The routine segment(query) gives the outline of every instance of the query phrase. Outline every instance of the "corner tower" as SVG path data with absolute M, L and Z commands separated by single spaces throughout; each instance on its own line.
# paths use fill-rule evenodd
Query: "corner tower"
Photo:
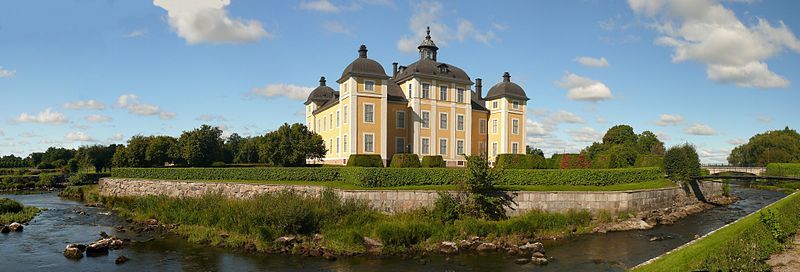
M 489 90 L 485 99 L 486 105 L 490 112 L 489 121 L 489 147 L 488 149 L 490 161 L 493 161 L 498 154 L 521 154 L 525 152 L 525 120 L 526 104 L 529 99 L 523 89 L 517 84 L 511 81 L 509 72 L 504 72 L 502 82 L 496 84 Z

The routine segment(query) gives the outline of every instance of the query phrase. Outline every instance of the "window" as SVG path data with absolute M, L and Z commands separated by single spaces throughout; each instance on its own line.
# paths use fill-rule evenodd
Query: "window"
M 364 134 L 364 152 L 367 153 L 373 153 L 374 151 L 374 134 Z
M 440 113 L 440 117 L 439 128 L 442 129 L 446 130 L 448 127 L 448 123 L 447 125 L 448 118 L 447 113 Z
M 443 85 L 438 89 L 440 89 L 439 96 L 439 100 L 446 101 L 448 100 L 448 87 L 444 85 Z
M 322 124 L 322 131 L 326 130 L 326 128 L 327 118 L 325 117 L 323 117 Z
M 464 115 L 457 115 L 457 130 L 459 131 L 463 131 L 464 129 Z
M 480 119 L 479 122 L 479 133 L 481 134 L 485 134 L 486 132 L 487 123 L 485 119 Z
M 413 98 L 414 97 L 413 84 L 409 83 L 408 85 L 408 89 L 409 97 Z
M 348 92 L 348 83 L 345 83 L 344 86 L 343 90 L 345 94 Z
M 365 91 L 374 92 L 374 84 L 376 84 L 372 81 L 365 81 L 364 83 L 364 87 Z
M 328 140 L 328 145 L 327 147 L 329 148 L 328 151 L 329 154 L 333 154 L 333 140 L 332 138 Z
M 364 104 L 364 122 L 367 123 L 373 123 L 374 121 L 374 104 Z
M 457 102 L 460 103 L 464 103 L 465 94 L 465 90 L 461 88 L 458 88 L 457 91 Z
M 340 139 L 338 136 L 336 139 L 336 153 L 340 153 Z
M 512 101 L 512 108 L 515 109 L 519 109 L 520 103 L 519 101 Z
M 518 154 L 518 150 L 519 144 L 517 143 L 512 143 L 512 154 Z
M 399 112 L 396 112 L 396 128 L 403 129 L 405 128 L 405 112 L 401 111 L 397 111 Z
M 422 85 L 422 98 L 430 98 L 430 84 L 424 83 Z
M 447 139 L 440 139 L 439 142 L 439 154 L 443 156 L 446 156 L 447 154 Z
M 422 127 L 425 128 L 429 128 L 430 114 L 429 112 L 425 111 L 423 111 L 422 114 Z
M 345 153 L 348 152 L 348 135 L 343 135 L 342 142 L 342 146 Z
M 404 138 L 402 138 L 398 137 L 397 139 L 396 137 L 396 153 L 404 153 L 405 151 L 405 143 Z
M 336 114 L 336 126 L 337 128 L 340 127 L 340 111 L 337 111 Z
M 479 150 L 479 154 L 485 154 L 486 152 L 486 144 L 483 142 L 479 142 L 478 146 Z
M 330 120 L 329 129 L 333 130 L 334 128 L 334 118 L 333 113 L 328 114 L 330 115 Z
M 344 113 L 343 114 L 343 123 L 348 123 L 348 106 L 345 105 L 343 109 Z
M 457 155 L 461 155 L 465 154 L 464 149 L 464 141 L 462 140 L 457 140 Z
M 424 154 L 429 154 L 430 152 L 430 142 L 429 138 L 423 138 L 421 139 L 422 145 L 422 149 L 421 153 Z
M 519 134 L 519 119 L 512 119 L 512 134 Z
M 493 101 L 492 103 L 492 107 L 493 109 L 497 109 L 498 107 L 498 101 Z
M 316 127 L 315 131 L 318 132 L 320 131 L 320 119 L 317 119 L 316 126 Z
M 492 143 L 492 155 L 493 157 L 497 155 L 498 151 L 498 144 L 499 143 L 496 142 Z
M 493 119 L 492 122 L 492 134 L 496 134 L 498 130 L 498 121 L 497 119 Z

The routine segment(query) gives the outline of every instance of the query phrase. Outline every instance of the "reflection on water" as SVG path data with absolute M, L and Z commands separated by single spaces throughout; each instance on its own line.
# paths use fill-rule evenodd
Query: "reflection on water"
M 100 271 L 284 271 L 446 271 L 620 271 L 652 258 L 689 241 L 697 234 L 702 235 L 773 202 L 782 197 L 781 193 L 734 187 L 732 192 L 743 199 L 732 205 L 715 208 L 709 211 L 684 218 L 673 225 L 656 227 L 650 230 L 587 235 L 568 240 L 546 242 L 547 255 L 553 258 L 548 266 L 517 265 L 512 262 L 516 257 L 498 253 L 485 255 L 465 254 L 450 257 L 440 256 L 431 256 L 424 259 L 406 259 L 399 257 L 374 258 L 370 257 L 344 257 L 332 263 L 321 258 L 281 255 L 256 254 L 192 244 L 173 236 L 161 237 L 133 236 L 129 233 L 118 233 L 112 228 L 125 222 L 102 208 L 84 207 L 81 203 L 61 199 L 54 193 L 2 196 L 16 199 L 25 204 L 48 209 L 34 219 L 23 233 L 0 234 L 0 266 L 3 271 L 40 271 L 63 270 Z M 137 242 L 121 250 L 112 251 L 106 256 L 70 260 L 62 256 L 63 248 L 70 243 L 86 243 L 96 240 L 100 231 L 122 238 L 131 238 Z M 121 254 L 131 259 L 126 263 L 117 265 L 113 262 Z M 670 239 L 650 242 L 652 236 L 666 236 Z M 86 215 L 77 215 L 76 210 L 86 211 Z

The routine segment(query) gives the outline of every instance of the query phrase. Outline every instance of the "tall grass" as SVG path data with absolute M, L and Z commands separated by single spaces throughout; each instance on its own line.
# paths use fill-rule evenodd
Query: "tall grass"
M 15 222 L 22 223 L 26 223 L 33 219 L 41 210 L 35 207 L 29 206 L 25 206 L 18 202 L 14 200 L 6 198 L 0 198 L 0 224 L 9 224 Z

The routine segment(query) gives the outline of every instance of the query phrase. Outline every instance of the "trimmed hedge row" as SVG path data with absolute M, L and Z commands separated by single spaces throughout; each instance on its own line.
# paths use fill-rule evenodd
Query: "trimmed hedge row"
M 643 154 L 638 156 L 634 164 L 634 167 L 663 167 L 664 165 L 664 156 L 648 154 Z
M 773 176 L 799 177 L 800 177 L 800 163 L 769 163 L 766 168 L 766 175 Z
M 423 156 L 421 164 L 421 167 L 428 168 L 442 168 L 446 166 L 443 157 L 440 155 L 434 155 L 432 156 Z
M 68 179 L 70 185 L 80 185 L 97 184 L 100 178 L 107 177 L 111 175 L 107 173 L 79 173 L 71 175 Z
M 549 168 L 556 169 L 587 169 L 592 167 L 592 163 L 589 158 L 581 154 L 553 154 L 550 163 Z
M 411 153 L 399 153 L 393 155 L 390 163 L 390 167 L 395 168 L 418 168 L 421 166 L 419 158 L 417 154 Z
M 495 167 L 505 169 L 547 169 L 549 168 L 547 160 L 543 157 L 539 155 L 533 154 L 499 154 L 496 158 Z
M 380 155 L 376 154 L 353 154 L 348 157 L 347 166 L 354 167 L 384 167 L 383 161 Z
M 468 171 L 464 168 L 371 168 L 357 167 L 285 168 L 271 167 L 269 168 L 117 168 L 112 170 L 112 177 L 178 180 L 253 180 L 276 181 L 342 181 L 364 187 L 392 187 L 422 185 L 435 185 L 456 184 L 468 178 Z M 497 184 L 502 185 L 591 185 L 598 186 L 640 182 L 660 179 L 664 176 L 660 168 L 591 169 L 569 169 L 565 170 L 545 169 L 503 169 Z

